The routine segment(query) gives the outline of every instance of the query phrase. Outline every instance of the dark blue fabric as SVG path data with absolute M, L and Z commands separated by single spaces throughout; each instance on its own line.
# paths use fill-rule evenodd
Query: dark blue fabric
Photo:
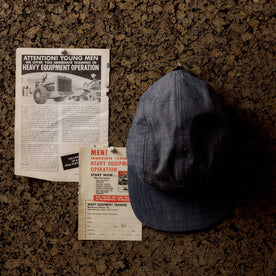
M 129 177 L 128 176 L 130 199 L 133 209 L 137 217 L 145 224 L 155 229 L 167 231 L 187 231 L 200 229 L 210 226 L 222 218 L 229 209 L 229 200 L 225 198 L 229 187 L 223 177 L 224 161 L 227 156 L 228 140 L 228 125 L 221 105 L 214 94 L 204 82 L 182 70 L 178 70 L 169 73 L 152 85 L 141 97 L 127 140 L 127 150 Z
M 170 193 L 155 189 L 144 183 L 140 179 L 134 167 L 130 166 L 128 168 L 129 192 L 131 204 L 134 212 L 138 219 L 147 226 L 158 230 L 174 232 L 194 231 L 206 228 L 222 220 L 227 214 L 230 208 L 232 200 L 226 194 L 207 191 L 204 193 L 194 193 L 190 192 L 184 193 Z

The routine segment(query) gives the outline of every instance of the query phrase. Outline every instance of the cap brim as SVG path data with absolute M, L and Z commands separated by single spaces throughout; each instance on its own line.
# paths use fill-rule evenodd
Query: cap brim
M 217 223 L 223 219 L 228 213 L 232 205 L 232 200 L 227 192 L 206 191 L 202 194 L 194 192 L 192 193 L 168 193 L 155 189 L 148 185 L 143 183 L 137 175 L 134 167 L 128 166 L 128 181 L 130 201 L 134 212 L 138 219 L 144 224 L 149 227 L 157 230 L 173 232 L 180 232 L 201 230 Z

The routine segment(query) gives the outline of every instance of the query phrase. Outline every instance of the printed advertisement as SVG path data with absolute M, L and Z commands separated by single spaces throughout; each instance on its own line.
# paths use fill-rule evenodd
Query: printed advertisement
M 136 217 L 133 212 L 130 204 L 128 192 L 128 179 L 127 164 L 126 149 L 121 147 L 111 150 L 105 147 L 99 148 L 80 148 L 80 167 L 79 190 L 79 223 L 78 236 L 79 240 L 133 240 L 140 241 L 142 238 L 142 224 Z
M 53 181 L 63 181 L 78 182 L 79 147 L 98 145 L 108 145 L 108 99 L 107 95 L 109 82 L 109 49 L 53 49 L 19 48 L 16 53 L 16 92 L 15 115 L 15 174 Z

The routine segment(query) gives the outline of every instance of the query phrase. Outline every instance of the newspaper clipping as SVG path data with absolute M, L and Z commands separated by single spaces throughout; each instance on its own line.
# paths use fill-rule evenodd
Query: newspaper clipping
M 91 146 L 95 144 L 108 145 L 108 99 L 107 95 L 109 82 L 109 49 L 67 49 L 63 52 L 59 49 L 44 49 L 18 48 L 16 54 L 16 103 L 15 126 L 15 174 L 53 181 L 78 181 L 79 153 L 79 146 Z
M 79 240 L 142 240 L 142 224 L 136 217 L 133 212 L 129 201 L 128 186 L 127 157 L 125 148 L 116 148 L 112 153 L 108 148 L 104 147 L 99 148 L 95 147 L 91 148 L 80 148 L 80 155 L 79 198 L 79 223 L 78 236 Z

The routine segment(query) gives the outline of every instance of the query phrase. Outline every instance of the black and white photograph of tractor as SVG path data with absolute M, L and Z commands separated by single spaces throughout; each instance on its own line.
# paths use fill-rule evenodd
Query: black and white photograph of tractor
M 72 79 L 65 77 L 66 76 L 55 75 L 50 78 L 49 79 L 47 73 L 44 73 L 41 79 L 41 81 L 37 81 L 35 85 L 36 87 L 33 93 L 33 97 L 35 102 L 38 104 L 45 104 L 48 99 L 52 99 L 57 102 L 59 102 L 63 101 L 69 96 L 73 94 L 72 87 Z

